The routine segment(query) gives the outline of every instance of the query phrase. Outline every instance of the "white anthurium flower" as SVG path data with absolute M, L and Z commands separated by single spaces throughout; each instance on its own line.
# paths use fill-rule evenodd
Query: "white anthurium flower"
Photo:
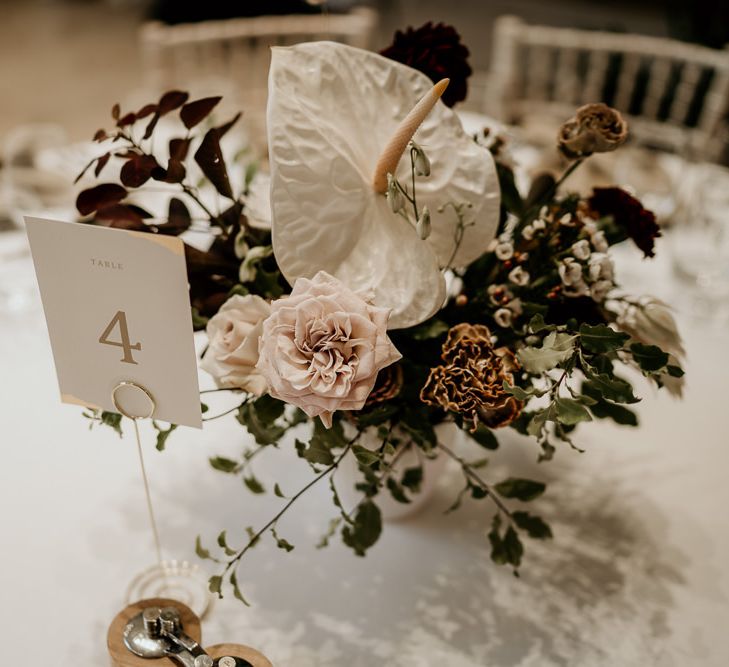
M 273 247 L 280 269 L 290 284 L 300 277 L 310 278 L 323 269 L 357 291 L 372 291 L 376 306 L 391 308 L 389 329 L 415 326 L 435 313 L 444 304 L 445 284 L 442 269 L 452 266 L 466 266 L 485 252 L 497 229 L 500 199 L 497 175 L 490 152 L 475 143 L 464 131 L 456 114 L 437 100 L 447 83 L 435 85 L 422 73 L 374 53 L 331 42 L 316 42 L 272 49 L 267 120 L 270 157 Z M 432 226 L 427 240 L 420 239 L 414 223 L 394 213 L 386 197 L 388 172 L 405 185 L 410 185 L 410 155 L 400 158 L 412 138 L 425 150 L 431 166 L 431 176 L 416 180 L 417 207 L 428 206 Z M 461 242 L 456 248 L 459 222 L 451 207 L 438 208 L 447 203 L 470 203 Z

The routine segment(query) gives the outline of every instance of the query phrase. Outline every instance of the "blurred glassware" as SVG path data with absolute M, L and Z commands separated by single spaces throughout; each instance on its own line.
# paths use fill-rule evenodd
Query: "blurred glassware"
M 641 147 L 630 146 L 615 153 L 614 172 L 613 176 L 616 183 L 640 199 L 645 207 L 653 212 L 661 226 L 669 226 L 672 222 L 678 206 L 676 187 L 680 181 L 685 162 L 680 156 L 673 154 Z
M 0 318 L 6 315 L 13 315 L 26 313 L 38 305 L 36 281 L 33 266 L 26 235 L 24 230 L 17 229 L 12 231 L 7 231 L 0 234 Z
M 713 164 L 703 163 L 688 165 L 684 168 L 677 191 L 676 225 L 669 231 L 674 269 L 677 276 L 697 289 L 700 298 L 696 307 L 713 316 L 729 313 L 729 169 Z
M 47 215 L 64 202 L 72 201 L 72 178 L 66 170 L 48 170 L 39 165 L 38 156 L 43 150 L 64 145 L 67 141 L 66 133 L 59 126 L 46 124 L 31 124 L 16 128 L 7 134 L 0 148 L 0 315 L 26 312 L 36 305 L 36 286 L 31 257 L 24 229 L 23 215 Z

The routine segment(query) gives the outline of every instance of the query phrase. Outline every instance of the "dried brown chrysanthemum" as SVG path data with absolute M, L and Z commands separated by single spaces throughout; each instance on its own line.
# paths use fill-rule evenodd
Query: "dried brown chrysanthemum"
M 569 159 L 574 159 L 588 156 L 592 154 L 613 151 L 626 141 L 628 134 L 627 124 L 618 111 L 602 103 L 586 104 L 579 108 L 574 117 L 565 122 L 560 128 L 558 136 L 558 145 L 561 152 Z
M 503 389 L 504 380 L 513 385 L 513 372 L 520 368 L 514 354 L 506 347 L 494 348 L 491 342 L 491 334 L 487 326 L 462 323 L 450 329 L 442 350 L 442 358 L 445 363 L 432 369 L 420 396 L 423 402 L 460 414 L 472 432 L 481 423 L 493 429 L 508 425 L 521 413 L 524 404 Z

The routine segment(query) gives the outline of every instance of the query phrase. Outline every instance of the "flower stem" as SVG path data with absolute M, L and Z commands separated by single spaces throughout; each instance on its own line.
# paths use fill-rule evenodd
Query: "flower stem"
M 462 458 L 442 443 L 438 442 L 437 447 L 458 463 L 461 467 L 464 474 L 470 481 L 475 483 L 483 489 L 493 501 L 499 511 L 513 524 L 514 522 L 511 513 L 498 495 L 488 483 Z
M 303 487 L 293 496 L 288 501 L 281 510 L 258 531 L 250 538 L 248 542 L 232 559 L 228 561 L 222 575 L 224 577 L 258 541 L 263 534 L 271 528 L 275 526 L 278 521 L 297 500 L 305 493 L 323 479 L 332 473 L 336 469 L 358 439 L 361 435 L 362 431 L 358 431 L 356 435 L 348 442 L 341 454 L 337 457 L 333 463 L 320 473 Z

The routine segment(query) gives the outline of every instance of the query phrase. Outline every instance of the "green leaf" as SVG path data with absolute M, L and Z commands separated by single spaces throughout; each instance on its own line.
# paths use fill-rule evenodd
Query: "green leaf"
M 474 432 L 466 431 L 467 434 L 477 443 L 482 447 L 489 450 L 494 450 L 498 449 L 499 445 L 498 441 L 492 430 L 480 423 Z
M 210 466 L 217 470 L 226 473 L 236 473 L 239 468 L 238 462 L 224 457 L 213 457 L 209 459 Z
M 685 374 L 682 368 L 676 365 L 666 365 L 666 372 L 671 376 L 677 378 L 682 378 Z
M 410 333 L 413 339 L 418 340 L 427 340 L 440 337 L 449 330 L 449 326 L 441 320 L 436 319 L 432 319 L 410 330 Z
M 233 588 L 234 593 L 234 597 L 240 601 L 244 604 L 249 607 L 251 606 L 249 602 L 245 599 L 240 590 L 238 585 L 237 576 L 235 571 L 232 571 L 230 578 L 230 583 Z
M 321 537 L 320 541 L 316 545 L 316 549 L 321 549 L 328 546 L 330 539 L 335 535 L 338 528 L 342 521 L 342 517 L 338 516 L 330 520 L 328 528 L 325 534 Z
M 274 487 L 274 495 L 280 498 L 286 498 L 286 497 L 281 490 L 279 484 L 275 482 Z
M 538 313 L 533 316 L 529 322 L 528 326 L 529 332 L 534 334 L 544 330 L 552 331 L 552 330 L 556 329 L 556 325 L 550 325 L 545 322 L 544 318 L 542 313 Z
M 245 296 L 250 294 L 250 290 L 241 284 L 235 284 L 229 291 L 227 296 L 229 298 L 236 295 Z
M 156 447 L 157 451 L 163 451 L 165 448 L 167 440 L 170 435 L 177 427 L 177 425 L 171 423 L 167 429 L 161 427 L 156 420 L 152 420 L 153 427 L 157 430 Z
M 345 544 L 354 550 L 357 555 L 364 556 L 367 550 L 377 542 L 382 530 L 381 514 L 379 508 L 371 500 L 367 500 L 359 506 L 355 516 L 353 525 L 344 526 L 342 530 L 342 539 Z
M 521 542 L 516 532 L 512 526 L 509 526 L 503 538 L 503 547 L 506 554 L 506 562 L 510 564 L 516 569 L 520 566 L 524 550 Z
M 200 330 L 205 328 L 208 322 L 208 318 L 201 315 L 196 307 L 192 307 L 191 312 L 192 316 L 193 328 L 196 331 Z
M 584 382 L 581 388 L 582 392 L 596 400 L 594 404 L 590 406 L 590 410 L 595 417 L 599 419 L 611 419 L 618 424 L 630 426 L 638 426 L 638 418 L 635 412 L 623 406 L 604 400 L 598 391 L 589 382 Z
M 539 348 L 528 346 L 523 348 L 517 352 L 518 358 L 525 370 L 531 373 L 539 374 L 555 367 L 560 363 L 570 358 L 573 353 L 577 336 L 564 333 L 558 333 L 553 331 L 546 336 Z
M 252 493 L 257 494 L 261 494 L 265 493 L 265 489 L 261 483 L 252 475 L 248 477 L 243 477 L 243 481 L 246 486 Z
M 226 540 L 226 532 L 224 529 L 218 536 L 217 541 L 218 545 L 222 548 L 227 556 L 233 556 L 237 554 L 236 550 L 229 547 Z
M 365 428 L 372 426 L 378 426 L 386 422 L 398 413 L 399 409 L 396 405 L 387 404 L 375 408 L 366 412 L 360 412 L 356 414 L 357 423 L 360 427 Z
M 205 549 L 202 545 L 200 536 L 197 536 L 195 543 L 195 552 L 197 556 L 201 559 L 206 560 L 216 560 L 211 555 L 209 550 Z
M 401 484 L 412 492 L 416 493 L 420 491 L 423 478 L 423 466 L 418 466 L 416 467 L 409 468 L 404 471 L 401 480 Z
M 525 389 L 517 386 L 510 385 L 508 381 L 504 380 L 502 385 L 505 391 L 521 401 L 527 401 L 532 397 L 539 397 L 547 393 L 547 390 L 539 390 L 535 387 L 531 386 Z
M 209 578 L 208 585 L 209 591 L 214 594 L 217 594 L 218 598 L 222 598 L 223 596 L 221 591 L 222 581 L 222 576 L 218 575 L 214 575 Z
M 359 464 L 366 466 L 370 466 L 379 461 L 380 461 L 380 456 L 376 453 L 360 445 L 353 445 L 352 451 Z
M 611 378 L 603 373 L 597 374 L 583 368 L 583 371 L 588 379 L 583 385 L 583 389 L 586 387 L 590 390 L 585 392 L 594 398 L 598 396 L 617 403 L 637 403 L 641 400 L 635 396 L 629 382 L 617 377 Z
M 525 531 L 531 538 L 538 539 L 547 539 L 552 538 L 552 532 L 548 524 L 539 517 L 523 511 L 517 511 L 512 513 L 512 518 L 518 527 Z
M 295 547 L 286 540 L 278 535 L 274 527 L 271 527 L 271 532 L 275 540 L 278 547 L 279 548 L 289 552 L 293 550 Z
M 669 355 L 656 345 L 648 345 L 641 343 L 633 343 L 630 347 L 631 352 L 634 359 L 639 365 L 642 370 L 648 373 L 656 372 L 664 368 L 668 363 Z
M 252 181 L 259 169 L 259 166 L 257 162 L 253 161 L 246 165 L 244 182 L 246 190 L 249 187 Z
M 332 465 L 334 462 L 334 457 L 324 442 L 320 439 L 312 438 L 308 446 L 297 439 L 295 444 L 298 455 L 307 461 L 312 464 Z
M 253 403 L 247 402 L 241 405 L 237 413 L 236 418 L 248 431 L 255 439 L 258 444 L 265 445 L 276 444 L 285 432 L 285 428 L 276 425 L 271 422 L 261 418 L 256 407 L 257 401 Z M 270 409 L 270 404 L 264 402 L 263 406 L 265 415 L 267 409 Z
M 208 412 L 209 410 L 209 406 L 204 403 L 201 402 L 201 413 L 204 414 Z
M 497 173 L 499 180 L 502 202 L 507 211 L 515 215 L 520 216 L 523 212 L 524 207 L 522 199 L 515 182 L 515 178 L 513 170 L 505 164 L 497 161 L 496 164 Z
M 550 403 L 549 406 L 541 410 L 534 412 L 526 428 L 526 433 L 531 436 L 538 437 L 541 435 L 547 421 L 555 421 L 556 417 L 556 407 L 554 403 Z
M 579 401 L 568 398 L 556 397 L 554 403 L 556 407 L 556 419 L 561 423 L 567 425 L 572 425 L 586 421 L 591 421 L 592 417 L 587 409 Z
M 455 511 L 460 508 L 463 499 L 466 493 L 470 490 L 471 486 L 470 482 L 466 484 L 461 490 L 455 500 L 452 504 L 443 514 L 449 514 Z
M 595 353 L 602 353 L 611 352 L 621 347 L 631 336 L 615 330 L 610 327 L 603 324 L 599 324 L 594 326 L 584 323 L 579 328 L 581 346 L 585 349 Z
M 258 419 L 263 423 L 270 425 L 283 415 L 286 403 L 280 400 L 274 398 L 266 394 L 264 394 L 253 403 Z
M 388 477 L 386 484 L 388 489 L 395 500 L 400 503 L 406 504 L 410 503 L 410 499 L 405 495 L 403 487 L 392 477 Z
M 121 427 L 122 415 L 114 412 L 102 411 L 100 418 L 102 424 L 110 427 L 117 432 L 120 437 L 122 436 L 122 429 Z
M 495 490 L 500 495 L 507 498 L 514 498 L 525 502 L 533 500 L 538 497 L 545 491 L 546 487 L 545 483 L 522 478 L 509 478 L 495 485 Z

